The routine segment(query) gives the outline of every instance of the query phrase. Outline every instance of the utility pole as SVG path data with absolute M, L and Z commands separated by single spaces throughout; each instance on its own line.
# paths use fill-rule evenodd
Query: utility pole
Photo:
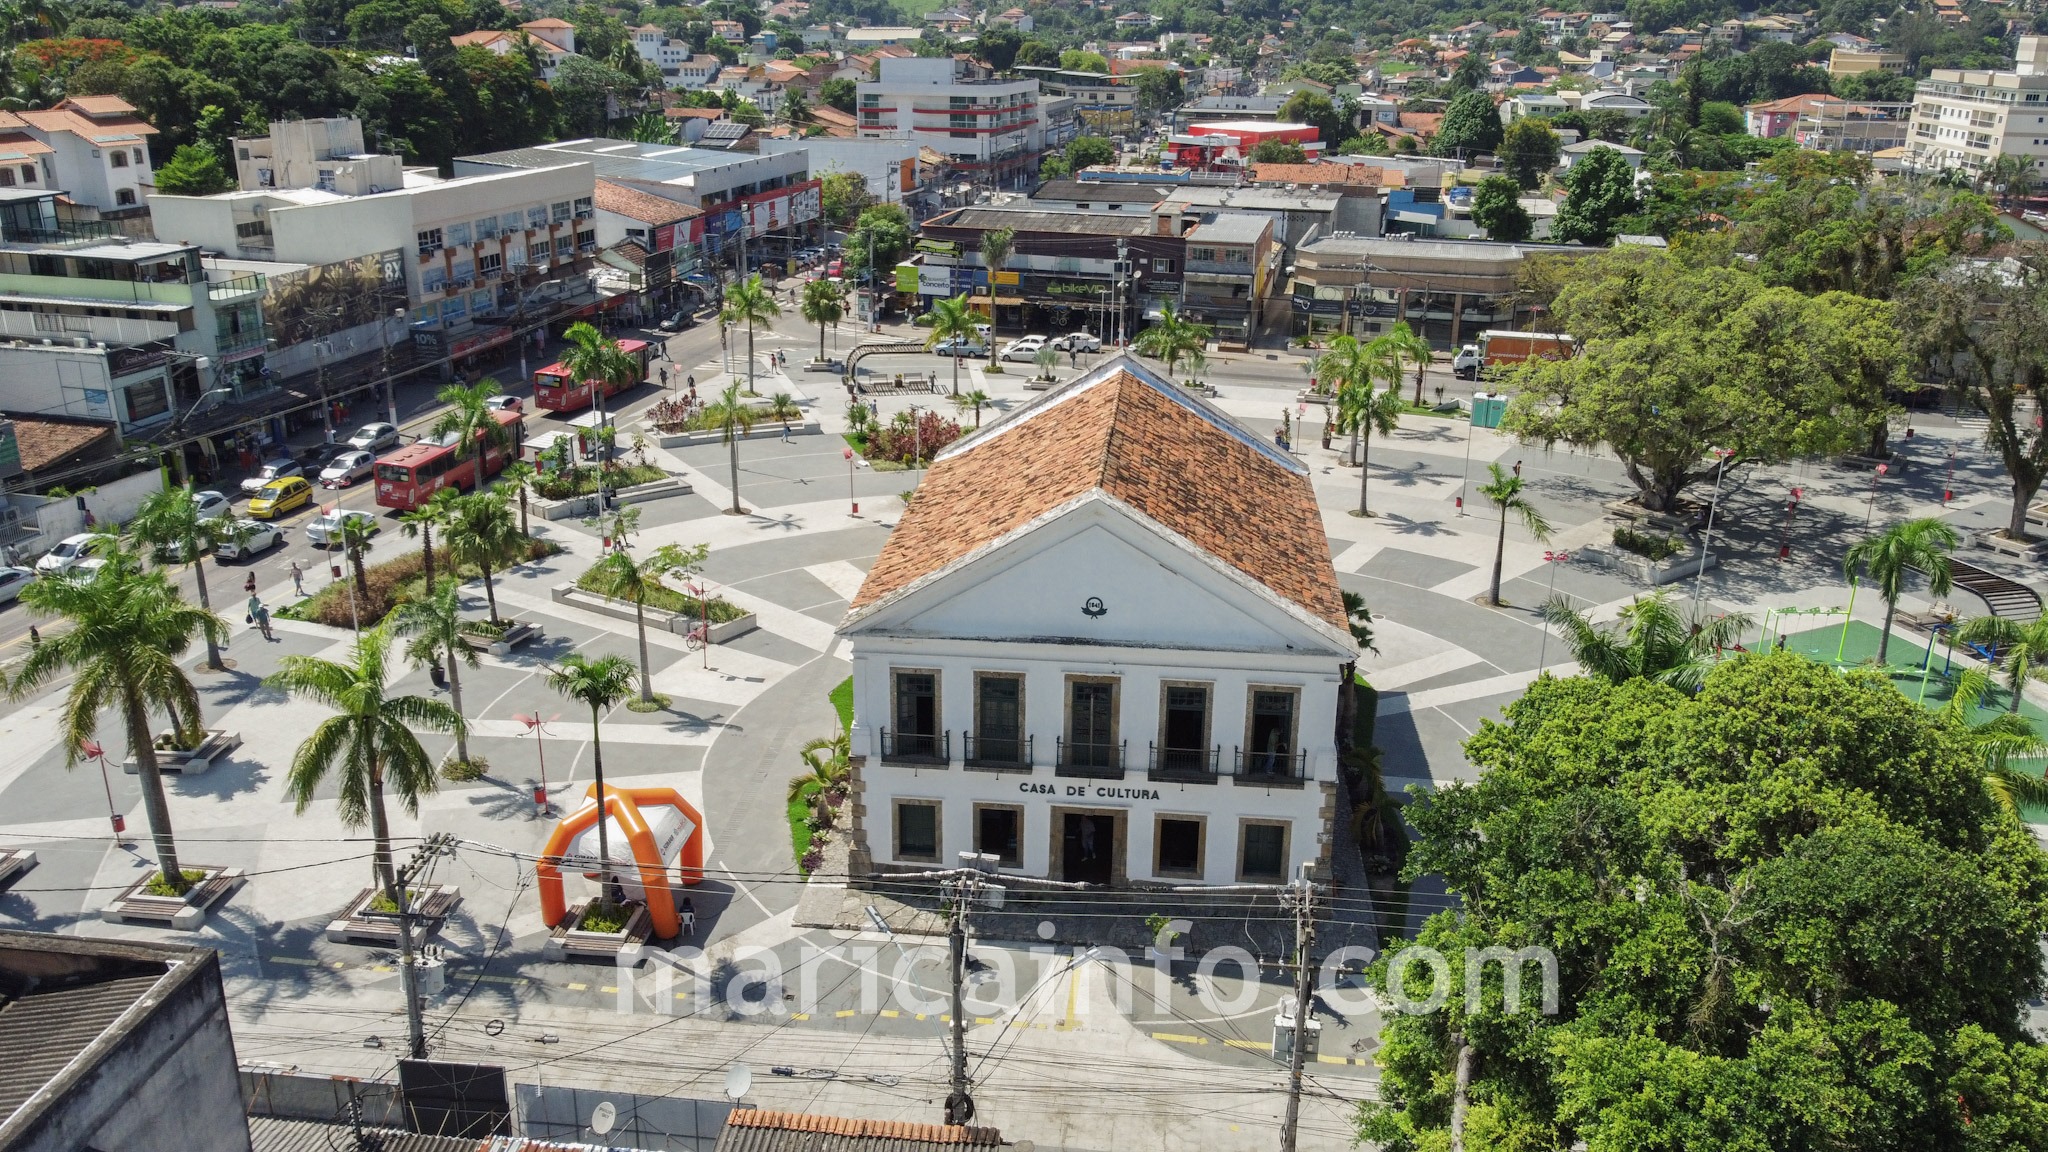
M 1313 940 L 1314 886 L 1310 876 L 1310 863 L 1303 862 L 1297 883 L 1293 885 L 1296 925 L 1296 965 L 1295 998 L 1287 1100 L 1281 1136 L 1281 1152 L 1295 1152 L 1298 1118 L 1307 1040 L 1311 988 L 1308 952 Z
M 404 867 L 398 871 L 394 890 L 388 894 L 397 906 L 401 963 L 401 980 L 408 1016 L 408 1050 L 410 1059 L 425 1059 L 427 1055 L 424 1031 L 422 998 L 419 992 L 413 929 L 416 918 L 409 892 L 415 878 L 437 857 L 452 848 L 453 838 L 446 833 L 427 837 Z
M 948 933 L 950 962 L 952 1059 L 948 1095 L 945 1108 L 945 1123 L 952 1125 L 964 1125 L 973 1119 L 976 1110 L 970 1093 L 965 1048 L 965 1019 L 964 986 L 966 974 L 966 918 L 969 905 L 978 893 L 980 881 L 972 876 L 963 876 L 954 884 L 954 898 Z

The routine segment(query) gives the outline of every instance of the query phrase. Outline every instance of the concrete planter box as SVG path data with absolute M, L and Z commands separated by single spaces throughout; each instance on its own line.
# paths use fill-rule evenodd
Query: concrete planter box
M 723 433 L 716 430 L 656 434 L 655 443 L 665 449 L 724 443 Z M 742 435 L 739 439 L 746 440 L 780 439 L 782 432 L 781 422 L 770 422 L 765 419 L 749 432 Z M 790 435 L 815 435 L 823 433 L 820 425 L 811 419 L 790 424 Z
M 1621 573 L 1654 587 L 1686 579 L 1700 572 L 1700 553 L 1697 547 L 1670 556 L 1661 561 L 1652 561 L 1647 557 L 1609 545 L 1583 547 L 1573 552 L 1575 558 Z M 1709 552 L 1706 558 L 1706 570 L 1718 568 L 1719 554 Z
M 692 486 L 679 476 L 671 476 L 663 480 L 615 489 L 612 494 L 614 504 L 635 504 L 693 492 Z M 598 514 L 598 495 L 593 493 L 556 501 L 535 498 L 532 505 L 542 519 L 552 521 L 573 518 L 588 518 Z
M 239 735 L 221 730 L 207 730 L 205 740 L 194 750 L 157 750 L 158 770 L 166 772 L 174 771 L 187 775 L 199 775 L 209 770 L 215 760 L 232 752 L 241 746 L 242 740 Z M 138 774 L 140 769 L 136 760 L 132 756 L 124 762 L 124 771 L 129 774 Z
M 368 943 L 394 947 L 399 944 L 396 914 L 373 913 L 369 908 L 380 890 L 375 888 L 364 888 L 350 901 L 341 915 L 326 926 L 325 933 L 328 941 L 338 943 Z M 416 890 L 416 914 L 427 930 L 420 940 L 437 932 L 445 918 L 460 904 L 461 895 L 458 887 L 450 885 L 429 885 Z
M 543 945 L 544 957 L 556 961 L 578 959 L 637 963 L 645 943 L 651 936 L 651 917 L 643 904 L 631 903 L 632 911 L 624 928 L 620 932 L 606 933 L 586 931 L 580 928 L 583 916 L 594 901 L 586 901 L 573 907 Z
M 35 867 L 37 863 L 35 852 L 24 849 L 0 850 L 0 891 L 3 891 L 21 876 Z
M 202 872 L 203 876 L 182 898 L 149 895 L 144 892 L 155 871 L 135 882 L 101 910 L 101 919 L 106 922 L 156 925 L 181 930 L 195 930 L 203 924 L 208 911 L 231 896 L 247 880 L 244 870 L 197 866 L 189 869 Z
M 2048 540 L 2023 542 L 2012 540 L 1994 532 L 1980 532 L 1972 535 L 1971 542 L 1975 547 L 1986 549 L 2003 555 L 2030 561 L 2048 560 Z
M 518 646 L 544 635 L 544 629 L 535 624 L 513 620 L 506 622 L 506 629 L 498 639 L 487 639 L 480 637 L 463 637 L 464 643 L 473 649 L 487 652 L 496 656 L 507 656 Z
M 1604 505 L 1604 510 L 1620 520 L 1681 536 L 1695 525 L 1692 516 L 1681 513 L 1670 513 L 1649 511 L 1631 500 L 1612 501 Z
M 583 590 L 570 583 L 553 586 L 551 597 L 554 601 L 629 622 L 635 620 L 635 606 L 629 602 L 617 600 Z M 684 615 L 648 606 L 644 611 L 644 618 L 651 629 L 685 636 L 700 624 L 700 617 Z M 754 614 L 748 613 L 731 621 L 711 624 L 708 639 L 714 645 L 724 643 L 758 629 L 758 620 Z

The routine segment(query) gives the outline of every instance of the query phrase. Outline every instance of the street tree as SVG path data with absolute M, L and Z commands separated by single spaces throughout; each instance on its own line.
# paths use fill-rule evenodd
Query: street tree
M 421 599 L 407 601 L 397 606 L 391 618 L 392 634 L 412 638 L 405 654 L 419 666 L 441 668 L 448 682 L 452 709 L 458 717 L 464 714 L 460 667 L 478 667 L 481 660 L 469 639 L 495 640 L 497 632 L 487 624 L 463 618 L 459 585 L 451 579 Z M 458 762 L 465 766 L 471 763 L 465 727 L 456 729 L 456 753 Z
M 24 586 L 19 601 L 39 618 L 62 617 L 71 627 L 52 631 L 31 648 L 5 683 L 9 699 L 21 701 L 65 672 L 72 677 L 59 716 L 67 769 L 85 757 L 85 745 L 96 738 L 102 712 L 111 710 L 124 729 L 128 758 L 135 763 L 155 849 L 163 889 L 181 894 L 191 886 L 178 861 L 170 814 L 149 717 L 152 710 L 169 716 L 173 731 L 189 736 L 202 730 L 201 700 L 179 660 L 198 636 L 225 644 L 229 634 L 226 622 L 209 610 L 183 601 L 161 570 L 142 571 L 137 558 L 112 537 L 103 540 L 105 564 L 84 579 L 37 579 Z
M 1553 224 L 1552 239 L 1559 243 L 1609 244 L 1620 229 L 1621 221 L 1641 208 L 1641 199 L 1636 186 L 1635 171 L 1614 148 L 1593 148 L 1569 169 L 1561 179 L 1567 194 Z
M 605 406 L 601 396 L 639 384 L 643 370 L 639 360 L 588 322 L 580 321 L 565 329 L 564 336 L 571 346 L 562 353 L 561 363 L 579 389 L 587 387 L 592 391 L 592 410 L 601 411 Z M 605 463 L 611 462 L 607 451 Z
M 871 204 L 861 211 L 843 246 L 847 264 L 855 275 L 865 277 L 872 271 L 878 276 L 884 275 L 909 253 L 913 229 L 908 217 L 899 203 Z
M 1560 139 L 1545 121 L 1536 117 L 1522 116 L 1504 129 L 1499 148 L 1499 157 L 1505 170 L 1520 188 L 1533 191 L 1541 187 L 1551 171 L 1556 167 L 1560 152 Z
M 842 285 L 822 277 L 808 281 L 803 290 L 800 306 L 800 314 L 806 321 L 818 325 L 819 345 L 818 359 L 822 363 L 826 358 L 826 331 L 828 326 L 837 324 L 845 315 L 845 291 Z
M 982 390 L 973 390 L 954 397 L 953 402 L 956 408 L 964 412 L 972 411 L 975 429 L 979 429 L 981 421 L 981 412 L 992 406 L 992 400 L 988 393 Z
M 843 228 L 852 225 L 860 214 L 875 202 L 865 176 L 857 172 L 830 172 L 820 179 L 821 210 L 829 224 Z M 844 111 L 852 112 L 851 96 Z M 829 81 L 825 84 L 828 90 L 833 82 Z
M 485 485 L 485 455 L 490 450 L 511 452 L 510 432 L 495 419 L 495 412 L 486 401 L 500 392 L 497 382 L 488 378 L 469 387 L 457 381 L 440 388 L 436 398 L 446 409 L 430 428 L 428 435 L 434 438 L 452 438 L 456 459 L 472 459 L 474 463 L 474 489 L 481 492 Z
M 390 694 L 387 661 L 393 637 L 389 626 L 381 625 L 359 633 L 347 663 L 306 656 L 285 656 L 281 669 L 264 683 L 334 710 L 296 750 L 286 775 L 286 788 L 300 815 L 312 804 L 330 773 L 339 775 L 338 814 L 345 828 L 371 827 L 373 843 L 372 868 L 377 887 L 403 907 L 393 866 L 390 824 L 385 802 L 387 788 L 395 793 L 407 815 L 417 817 L 421 798 L 436 791 L 435 763 L 417 738 L 421 732 L 455 732 L 460 740 L 467 728 L 456 709 L 428 697 Z
M 356 594 L 364 602 L 368 602 L 369 592 L 363 555 L 373 547 L 373 537 L 378 527 L 374 519 L 359 517 L 346 517 L 340 523 L 338 529 L 338 542 L 352 573 Z
M 436 555 L 433 540 L 434 528 L 446 523 L 452 512 L 452 504 L 462 495 L 456 488 L 444 487 L 419 506 L 400 515 L 400 531 L 407 537 L 419 537 L 422 542 L 422 559 L 425 591 L 430 595 L 434 592 Z
M 935 300 L 929 315 L 931 321 L 925 344 L 928 350 L 952 340 L 954 351 L 951 357 L 953 366 L 952 395 L 959 396 L 960 342 L 978 339 L 978 315 L 972 310 L 969 297 L 964 295 Z
M 613 549 L 591 569 L 592 590 L 606 597 L 631 603 L 634 609 L 639 651 L 639 701 L 648 705 L 655 703 L 651 682 L 651 664 L 644 613 L 647 602 L 667 589 L 666 580 L 671 577 L 686 576 L 700 569 L 708 553 L 708 546 L 702 544 L 687 548 L 678 544 L 660 546 L 643 558 L 635 558 L 623 547 Z
M 505 467 L 500 476 L 499 491 L 508 492 L 516 498 L 519 510 L 521 535 L 531 539 L 529 515 L 529 492 L 531 484 L 538 478 L 539 472 L 533 465 L 523 460 L 514 460 Z
M 720 315 L 721 322 L 729 326 L 745 324 L 747 332 L 747 380 L 746 391 L 750 396 L 756 393 L 755 329 L 757 325 L 767 325 L 781 315 L 781 308 L 770 289 L 765 286 L 760 275 L 756 273 L 728 288 Z
M 1331 350 L 1316 362 L 1318 377 L 1332 381 L 1338 431 L 1353 438 L 1353 456 L 1361 470 L 1360 501 L 1357 516 L 1372 516 L 1368 505 L 1370 440 L 1374 434 L 1391 435 L 1397 427 L 1402 405 L 1398 390 L 1400 369 L 1399 358 L 1381 337 L 1362 346 L 1351 336 L 1340 336 L 1333 340 Z M 1375 388 L 1376 380 L 1391 378 L 1388 388 Z
M 1211 330 L 1209 326 L 1185 320 L 1170 302 L 1162 308 L 1162 316 L 1137 336 L 1131 345 L 1138 354 L 1165 361 L 1169 378 L 1173 375 L 1181 361 L 1202 352 L 1211 337 Z
M 759 418 L 759 411 L 740 395 L 739 385 L 733 384 L 724 389 L 717 397 L 706 405 L 703 415 L 704 426 L 718 429 L 728 449 L 731 486 L 731 515 L 741 515 L 744 511 L 740 503 L 737 445 L 753 427 Z
M 444 533 L 452 566 L 473 565 L 479 570 L 486 590 L 490 624 L 502 625 L 495 599 L 494 572 L 518 553 L 525 543 L 513 521 L 508 502 L 499 494 L 487 491 L 464 495 L 452 502 Z
M 1479 487 L 1479 493 L 1493 506 L 1498 518 L 1497 540 L 1488 597 L 1489 603 L 1495 606 L 1502 606 L 1500 591 L 1503 567 L 1506 523 L 1511 513 L 1519 520 L 1526 531 L 1540 542 L 1547 541 L 1551 533 L 1551 526 L 1536 507 L 1524 496 L 1525 482 L 1518 472 L 1510 473 L 1495 462 L 1488 464 L 1490 480 Z
M 137 540 L 152 547 L 152 560 L 160 564 L 185 562 L 190 565 L 202 611 L 211 612 L 210 598 L 204 570 L 203 554 L 221 539 L 234 522 L 226 515 L 210 520 L 202 520 L 198 514 L 198 504 L 190 484 L 179 487 L 168 487 L 150 495 L 143 503 L 130 527 Z M 207 652 L 206 667 L 218 671 L 225 667 L 215 638 L 209 633 L 205 635 Z
M 2038 943 L 2048 923 L 2048 862 L 2025 829 L 1984 793 L 1981 758 L 1949 721 L 1922 708 L 1874 671 L 1841 672 L 1791 654 L 1737 657 L 1714 668 L 1694 695 L 1645 679 L 1543 678 L 1463 747 L 1478 779 L 1421 794 L 1402 813 L 1417 832 L 1403 875 L 1438 878 L 1451 898 L 1414 939 L 1443 958 L 1424 963 L 1398 943 L 1367 974 L 1381 1001 L 1404 995 L 1418 1010 L 1389 1013 L 1381 1033 L 1379 1098 L 1361 1108 L 1357 1136 L 1383 1149 L 1584 1147 L 1599 1152 L 1929 1147 L 2017 1151 L 2048 1136 L 2048 1052 L 2016 1023 L 2044 984 Z M 1426 999 L 1435 980 L 1446 978 L 1449 998 Z
M 2005 680 L 2009 691 L 2008 711 L 2018 714 L 2026 685 L 2033 680 L 2048 680 L 2048 617 L 2024 622 L 1996 616 L 1981 616 L 1964 621 L 1956 631 L 1956 641 L 1963 644 L 1980 646 L 1993 654 L 1993 662 Z
M 995 294 L 996 274 L 1005 270 L 1015 247 L 1015 229 L 1004 227 L 989 230 L 982 235 L 979 244 L 981 259 L 988 276 L 991 296 Z
M 548 671 L 548 684 L 566 697 L 588 707 L 591 719 L 594 784 L 600 813 L 607 813 L 601 749 L 601 723 L 603 715 L 623 701 L 632 692 L 633 667 L 629 661 L 615 654 L 593 657 L 573 652 Z M 599 872 L 606 885 L 605 901 L 609 903 L 609 842 L 605 829 L 610 820 L 601 817 L 598 821 L 599 835 Z
M 1620 609 L 1612 626 L 1599 627 L 1567 597 L 1555 596 L 1544 604 L 1542 614 L 1547 624 L 1559 629 L 1561 639 L 1583 673 L 1618 684 L 1630 679 L 1647 679 L 1691 693 L 1698 691 L 1723 650 L 1733 650 L 1752 620 L 1740 612 L 1687 621 L 1673 604 L 1669 588 L 1660 588 Z
M 1489 240 L 1512 243 L 1527 240 L 1533 227 L 1532 217 L 1520 202 L 1521 188 L 1512 177 L 1493 175 L 1485 178 L 1474 192 L 1471 211 L 1473 222 L 1485 230 Z
M 1451 99 L 1431 143 L 1432 155 L 1469 161 L 1479 155 L 1496 153 L 1503 138 L 1503 127 L 1491 95 L 1482 91 L 1463 91 Z
M 1881 667 L 1887 660 L 1891 628 L 1908 573 L 1917 570 L 1927 577 L 1929 594 L 1939 598 L 1950 593 L 1953 583 L 1949 555 L 1962 539 L 1954 527 L 1937 518 L 1921 518 L 1888 526 L 1876 535 L 1857 543 L 1847 551 L 1844 561 L 1845 577 L 1854 584 L 1861 568 L 1886 604 L 1876 661 Z

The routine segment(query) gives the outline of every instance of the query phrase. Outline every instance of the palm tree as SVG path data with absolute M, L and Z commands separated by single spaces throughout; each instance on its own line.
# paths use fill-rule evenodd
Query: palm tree
M 972 411 L 975 429 L 979 430 L 981 419 L 981 411 L 992 406 L 992 399 L 984 390 L 974 390 L 952 398 L 957 409 L 963 412 Z
M 757 273 L 729 288 L 726 293 L 724 306 L 720 313 L 721 322 L 730 325 L 745 323 L 747 328 L 748 395 L 756 394 L 754 334 L 755 324 L 766 324 L 781 315 L 781 309 L 770 290 L 763 285 L 761 276 Z
M 630 120 L 623 138 L 637 142 L 665 144 L 673 144 L 676 140 L 676 128 L 668 123 L 665 115 L 660 112 L 646 112 Z
M 183 487 L 167 488 L 153 494 L 143 502 L 130 528 L 137 539 L 152 546 L 154 559 L 160 564 L 182 560 L 190 564 L 202 611 L 211 611 L 209 592 L 204 572 L 203 553 L 221 537 L 221 529 L 232 523 L 225 516 L 212 520 L 200 520 L 193 490 L 189 484 Z M 225 667 L 213 635 L 207 634 L 207 668 L 219 671 Z
M 799 312 L 805 321 L 817 324 L 819 332 L 819 344 L 818 361 L 826 360 L 826 329 L 828 325 L 836 325 L 845 315 L 845 294 L 842 286 L 824 278 L 807 281 L 803 292 Z
M 706 405 L 702 418 L 705 426 L 718 428 L 729 450 L 729 463 L 732 486 L 731 514 L 742 515 L 743 510 L 740 504 L 737 444 L 751 430 L 758 419 L 758 411 L 741 398 L 737 384 L 726 387 L 717 398 Z
M 993 298 L 996 294 L 996 274 L 1006 269 L 1007 263 L 1014 251 L 1015 243 L 1015 232 L 1013 228 L 1003 227 L 984 232 L 979 243 L 979 250 L 988 279 L 991 299 L 991 319 L 993 319 Z
M 936 300 L 929 314 L 932 322 L 925 344 L 927 350 L 949 340 L 962 341 L 975 339 L 978 335 L 976 313 L 971 309 L 968 296 Z M 952 395 L 959 396 L 959 374 L 961 358 L 957 350 L 960 344 L 954 343 Z
M 521 535 L 531 539 L 528 504 L 529 486 L 539 475 L 537 468 L 522 459 L 508 464 L 501 474 L 500 481 L 501 488 L 508 488 L 516 495 L 519 507 Z
M 1504 555 L 1505 529 L 1508 513 L 1513 512 L 1521 521 L 1528 532 L 1540 542 L 1547 541 L 1552 528 L 1536 508 L 1522 495 L 1525 484 L 1520 475 L 1504 471 L 1496 461 L 1489 464 L 1490 482 L 1480 487 L 1479 492 L 1493 504 L 1499 517 L 1499 527 L 1488 602 L 1494 606 L 1501 606 L 1500 589 Z
M 134 556 L 110 540 L 106 564 L 88 579 L 38 579 L 24 587 L 19 599 L 39 617 L 66 617 L 74 626 L 48 635 L 33 647 L 5 688 L 17 702 L 65 670 L 73 675 L 62 713 L 67 767 L 76 765 L 85 743 L 96 737 L 101 711 L 116 708 L 125 729 L 129 757 L 136 762 L 163 883 L 177 893 L 189 887 L 178 863 L 171 822 L 148 715 L 153 708 L 168 714 L 176 731 L 186 734 L 201 729 L 199 695 L 178 662 L 198 634 L 217 644 L 226 641 L 228 625 L 211 611 L 184 603 L 161 570 L 142 572 Z
M 666 589 L 663 580 L 668 576 L 693 572 L 701 566 L 709 549 L 703 544 L 692 548 L 672 544 L 658 548 L 643 560 L 637 560 L 622 548 L 611 551 L 590 570 L 592 590 L 601 595 L 631 603 L 634 607 L 639 649 L 639 700 L 646 704 L 654 701 L 651 685 L 650 657 L 643 610 L 648 600 Z
M 1981 758 L 1984 773 L 1982 781 L 1986 794 L 2017 818 L 2023 805 L 2048 806 L 2048 779 L 2011 767 L 2012 759 L 2037 759 L 2048 753 L 2048 744 L 2035 731 L 2031 722 L 2010 712 L 2002 712 L 1980 723 L 1972 722 L 1990 688 L 1991 675 L 1981 668 L 1962 669 L 1953 692 L 1941 714 L 1958 725 L 1972 748 Z
M 586 322 L 577 322 L 564 331 L 564 337 L 572 346 L 563 352 L 561 363 L 580 387 L 587 386 L 591 389 L 593 411 L 605 412 L 605 398 L 610 392 L 637 384 L 642 370 L 639 360 L 623 350 L 617 342 L 604 336 L 598 329 Z M 605 463 L 610 464 L 610 452 L 607 447 Z
M 1385 334 L 1377 338 L 1374 343 L 1383 343 L 1395 360 L 1413 363 L 1416 367 L 1414 382 L 1413 404 L 1421 406 L 1425 371 L 1436 359 L 1434 351 L 1428 341 L 1414 332 L 1405 321 L 1399 321 Z M 1399 379 L 1389 380 L 1390 387 L 1398 388 Z
M 495 381 L 488 378 L 472 386 L 455 383 L 442 387 L 436 399 L 448 408 L 429 430 L 429 436 L 436 438 L 452 435 L 457 459 L 473 455 L 475 459 L 475 491 L 484 489 L 485 471 L 484 458 L 488 449 L 510 450 L 510 432 L 495 419 L 495 413 L 485 402 L 500 391 Z
M 1170 303 L 1163 307 L 1161 318 L 1137 337 L 1132 346 L 1139 354 L 1166 361 L 1168 377 L 1173 376 L 1180 361 L 1192 353 L 1201 351 L 1212 333 L 1208 326 L 1183 320 Z
M 1374 388 L 1370 373 L 1372 361 L 1362 354 L 1357 365 L 1364 370 L 1355 378 L 1343 380 L 1335 399 L 1338 409 L 1339 429 L 1352 435 L 1361 473 L 1361 496 L 1358 515 L 1368 517 L 1369 447 L 1372 434 L 1390 435 L 1396 430 L 1402 403 L 1396 387 L 1379 390 Z
M 777 393 L 771 397 L 765 413 L 768 419 L 785 422 L 801 421 L 802 411 L 789 393 Z
M 1360 649 L 1378 653 L 1372 631 L 1373 617 L 1360 594 L 1346 590 L 1341 592 L 1342 601 L 1345 609 L 1348 627 Z
M 2024 688 L 2030 679 L 2048 679 L 2048 617 L 2024 623 L 1987 615 L 1966 621 L 1956 632 L 1956 639 L 1962 643 L 1982 646 L 1993 653 L 2011 691 L 2009 712 L 2019 712 Z
M 1887 661 L 1890 630 L 1908 571 L 1917 570 L 1927 575 L 1930 594 L 1939 598 L 1953 590 L 1949 554 L 1961 541 L 1956 529 L 1939 519 L 1923 518 L 1892 525 L 1879 534 L 1856 544 L 1845 554 L 1844 576 L 1854 584 L 1858 567 L 1865 569 L 1887 606 L 1876 659 L 1881 666 Z
M 443 488 L 436 491 L 431 498 L 416 508 L 401 514 L 399 518 L 402 533 L 408 537 L 419 536 L 422 540 L 423 569 L 426 594 L 433 595 L 435 581 L 435 555 L 433 543 L 433 531 L 436 525 L 445 525 L 452 512 L 453 502 L 461 496 L 454 488 Z
M 459 587 L 450 580 L 423 599 L 400 604 L 392 616 L 391 631 L 397 635 L 414 637 L 406 652 L 407 656 L 421 666 L 439 666 L 445 668 L 454 712 L 460 717 L 464 712 L 459 666 L 477 667 L 480 661 L 474 648 L 464 641 L 464 637 L 492 638 L 495 634 L 487 625 L 462 619 Z M 457 759 L 465 765 L 471 760 L 466 742 L 466 730 L 457 728 Z
M 402 903 L 392 863 L 385 789 L 394 790 L 407 814 L 417 817 L 420 798 L 436 790 L 434 762 L 417 739 L 420 731 L 455 732 L 460 740 L 466 728 L 460 713 L 439 701 L 415 695 L 393 696 L 387 692 L 387 657 L 392 638 L 388 624 L 360 633 L 348 663 L 306 656 L 288 656 L 266 684 L 335 709 L 297 749 L 287 773 L 287 788 L 302 814 L 330 772 L 340 772 L 339 814 L 346 828 L 370 825 L 374 842 L 373 873 L 378 884 L 394 902 Z
M 1735 646 L 1752 621 L 1748 614 L 1734 613 L 1707 620 L 1685 621 L 1671 601 L 1669 589 L 1659 589 L 1621 609 L 1612 628 L 1597 628 L 1564 597 L 1554 597 L 1543 606 L 1542 614 L 1547 623 L 1560 629 L 1561 638 L 1583 671 L 1615 683 L 1638 678 L 1658 681 L 1688 692 L 1698 691 L 1716 653 Z
M 565 657 L 549 674 L 549 685 L 565 695 L 590 707 L 592 726 L 593 769 L 599 809 L 599 875 L 607 878 L 609 858 L 605 798 L 600 735 L 602 715 L 625 699 L 629 693 L 633 670 L 629 662 L 616 654 L 593 658 L 577 653 Z
M 812 795 L 820 795 L 845 787 L 850 775 L 850 735 L 842 729 L 837 735 L 812 739 L 800 749 L 799 755 L 808 770 L 791 778 L 786 793 L 787 801 L 794 802 Z
M 339 526 L 340 542 L 351 568 L 358 595 L 365 604 L 370 600 L 363 555 L 372 547 L 372 538 L 377 528 L 374 520 L 352 516 L 344 519 Z
M 493 571 L 520 546 L 520 540 L 507 503 L 498 493 L 480 492 L 467 495 L 454 502 L 444 531 L 452 565 L 473 564 L 480 570 L 486 589 L 491 625 L 502 625 L 495 599 Z

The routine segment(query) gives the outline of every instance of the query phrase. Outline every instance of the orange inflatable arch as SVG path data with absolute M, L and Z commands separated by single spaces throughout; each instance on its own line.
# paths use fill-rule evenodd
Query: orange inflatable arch
M 606 786 L 604 808 L 624 828 L 641 881 L 655 934 L 661 939 L 675 938 L 681 926 L 666 866 L 642 808 L 673 807 L 692 825 L 678 853 L 678 871 L 681 884 L 694 886 L 703 880 L 704 824 L 700 813 L 676 791 L 666 788 L 625 788 Z M 560 868 L 576 837 L 598 823 L 597 788 L 594 783 L 586 790 L 586 803 L 560 820 L 546 844 L 536 869 L 544 922 L 550 928 L 557 926 L 566 914 Z M 595 873 L 585 873 L 589 878 L 602 879 Z M 625 868 L 623 859 L 614 867 Z

